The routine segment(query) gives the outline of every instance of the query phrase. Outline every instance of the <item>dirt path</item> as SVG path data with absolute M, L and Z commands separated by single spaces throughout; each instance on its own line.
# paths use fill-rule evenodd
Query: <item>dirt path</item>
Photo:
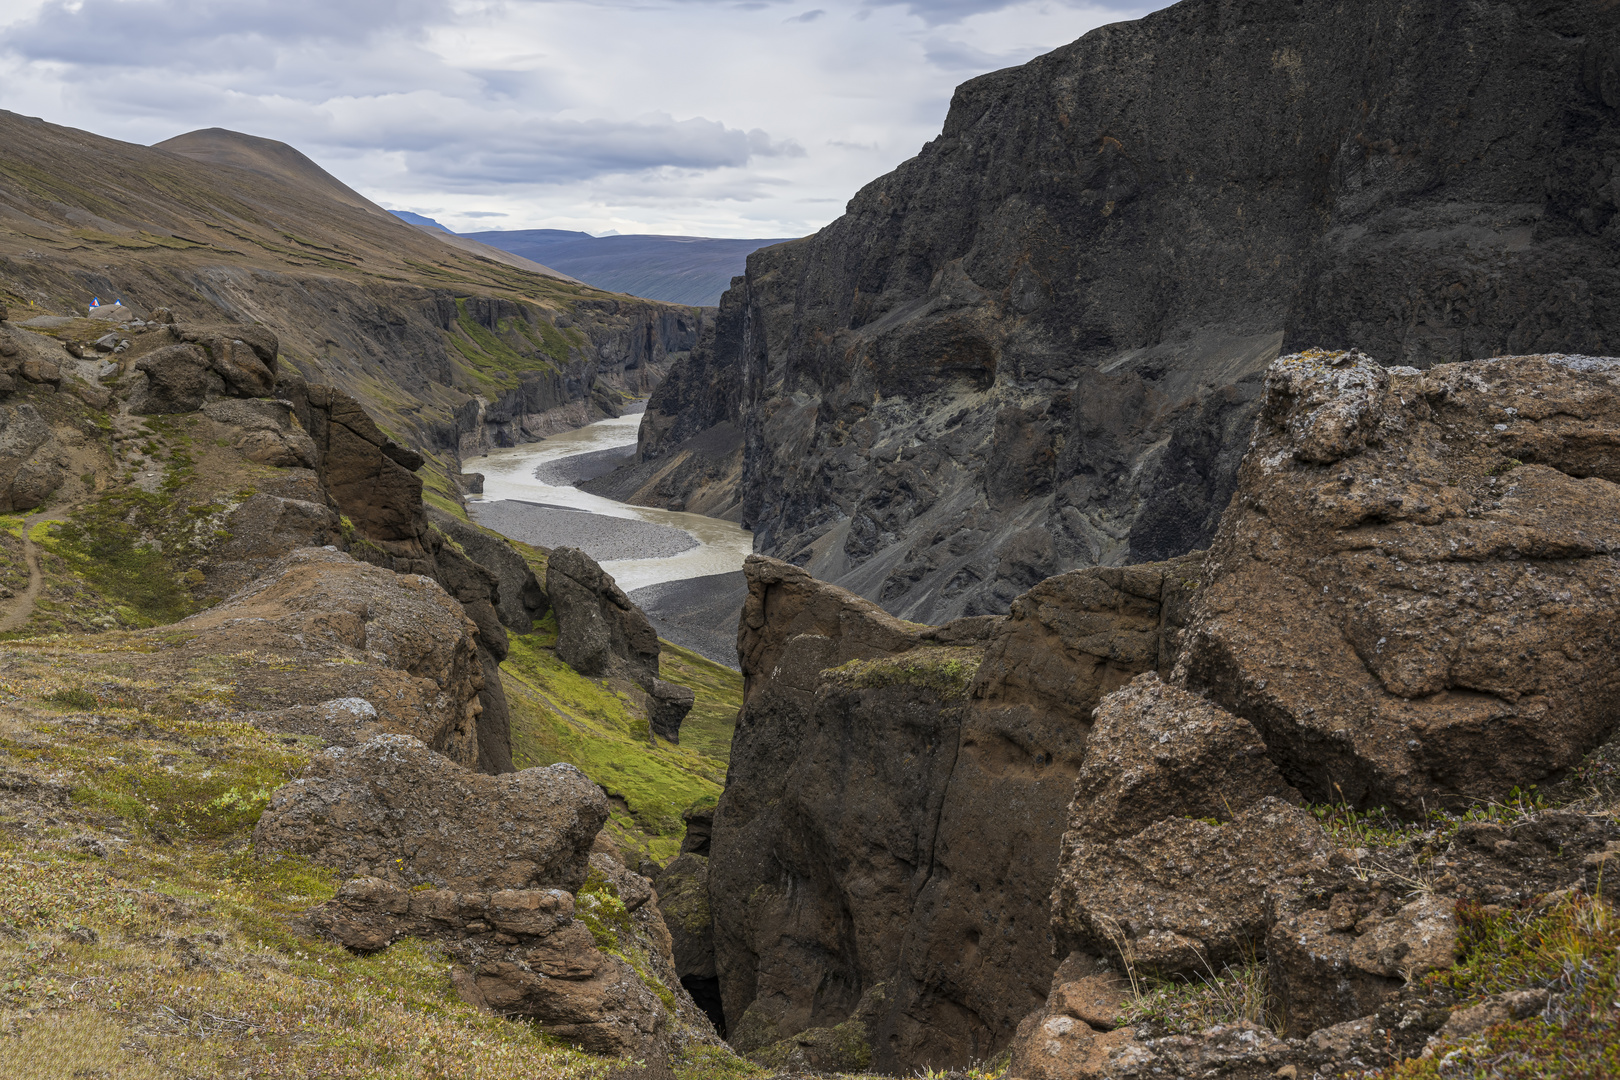
M 34 612 L 38 598 L 43 589 L 43 576 L 38 547 L 32 541 L 31 532 L 38 522 L 62 516 L 60 510 L 38 512 L 25 519 L 22 534 L 24 557 L 29 569 L 29 584 L 23 593 L 4 603 L 9 610 L 0 619 L 0 633 L 10 632 L 22 628 Z

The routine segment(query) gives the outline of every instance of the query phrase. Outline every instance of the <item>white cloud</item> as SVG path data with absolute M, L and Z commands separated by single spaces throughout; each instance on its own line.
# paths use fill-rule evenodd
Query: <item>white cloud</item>
M 857 188 L 916 152 L 938 130 L 955 84 L 975 74 L 1024 61 L 1098 25 L 1162 6 L 1162 0 L 1133 5 L 1114 0 L 838 0 L 812 8 L 791 0 L 13 0 L 0 15 L 0 107 L 146 144 L 199 127 L 222 126 L 292 143 L 347 183 L 390 207 L 425 211 L 452 228 L 472 228 L 496 216 L 501 226 L 768 237 L 807 233 L 831 220 Z

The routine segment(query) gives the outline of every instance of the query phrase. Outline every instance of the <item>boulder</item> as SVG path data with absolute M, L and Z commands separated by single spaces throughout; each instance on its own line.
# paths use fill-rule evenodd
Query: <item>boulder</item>
M 1091 954 L 1076 952 L 1069 955 L 1054 975 L 1046 1004 L 1022 1021 L 1009 1049 L 1010 1057 L 1006 1076 L 1020 1080 L 1097 1080 L 1108 1075 L 1110 1059 L 1135 1041 L 1132 1030 L 1120 1027 L 1117 1020 L 1131 993 L 1130 983 Z
M 591 844 L 608 814 L 606 797 L 572 765 L 561 764 L 495 776 L 474 773 L 407 735 L 382 735 L 353 748 L 333 747 L 314 759 L 303 777 L 277 789 L 255 830 L 254 843 L 259 850 L 296 852 L 348 876 L 369 876 L 406 888 L 424 885 L 461 892 L 549 889 L 577 890 L 585 881 Z
M 1217 533 L 1187 633 L 1186 683 L 1255 725 L 1288 779 L 1313 799 L 1421 811 L 1423 807 L 1503 797 L 1569 768 L 1612 733 L 1620 708 L 1620 636 L 1610 600 L 1620 581 L 1620 460 L 1611 449 L 1620 435 L 1620 361 L 1562 356 L 1508 357 L 1418 369 L 1384 367 L 1357 353 L 1312 352 L 1281 358 L 1271 368 L 1252 447 L 1239 473 L 1239 490 Z
M 666 934 L 649 884 L 599 855 L 591 856 L 589 879 L 577 898 L 560 889 L 529 888 L 466 892 L 452 889 L 406 888 L 375 877 L 352 878 L 332 900 L 309 913 L 309 923 L 349 948 L 366 953 L 380 949 L 407 935 L 436 941 L 460 966 L 452 970 L 451 981 L 463 999 L 485 1010 L 532 1020 L 543 1030 L 596 1054 L 664 1062 L 675 1043 L 717 1044 L 714 1033 L 675 978 Z M 602 951 L 606 944 L 624 955 Z
M 197 345 L 177 344 L 160 348 L 140 358 L 135 365 L 137 371 L 146 374 L 145 387 L 137 386 L 131 397 L 130 410 L 139 415 L 152 415 L 195 411 L 202 406 L 208 391 L 208 356 Z
M 203 410 L 206 416 L 218 425 L 220 436 L 227 438 L 249 460 L 274 467 L 298 467 L 314 469 L 318 463 L 318 452 L 314 442 L 298 425 L 293 417 L 290 404 L 283 401 L 263 400 L 223 399 L 207 404 Z
M 1331 849 L 1321 829 L 1266 755 L 1266 748 L 1250 724 L 1185 691 L 1164 684 L 1150 671 L 1106 699 L 1097 712 L 1064 835 L 1058 887 L 1054 895 L 1054 929 L 1061 947 L 1113 952 L 1123 962 L 1164 976 L 1208 974 L 1254 953 L 1266 933 L 1264 899 L 1267 887 L 1324 866 Z
M 204 573 L 209 589 L 219 595 L 230 596 L 245 587 L 279 560 L 299 548 L 331 546 L 341 540 L 340 518 L 325 502 L 318 490 L 282 495 L 260 490 L 234 507 L 223 519 L 222 529 L 230 535 L 213 548 L 198 568 Z M 298 497 L 299 493 L 317 498 Z
M 695 702 L 695 692 L 690 688 L 655 678 L 648 689 L 647 707 L 650 727 L 653 732 L 673 743 L 678 743 L 681 722 L 691 710 Z
M 264 677 L 236 687 L 236 700 L 255 712 L 255 721 L 272 730 L 302 731 L 310 716 L 297 710 L 335 699 L 357 697 L 366 700 L 381 730 L 413 735 L 437 752 L 471 767 L 477 760 L 476 730 L 483 676 L 478 658 L 476 630 L 459 605 L 428 577 L 396 573 L 353 560 L 335 549 L 303 548 L 293 552 L 235 596 L 168 629 L 186 634 L 178 648 L 190 654 L 238 655 L 257 652 L 285 658 L 294 666 L 281 678 Z M 351 743 L 370 730 L 361 726 L 342 741 Z M 329 721 L 308 733 L 331 732 Z
M 0 406 L 0 513 L 32 509 L 42 505 L 67 479 L 65 452 L 52 429 L 32 404 L 24 403 L 10 407 Z
M 197 345 L 206 355 L 208 367 L 220 377 L 227 393 L 233 396 L 254 398 L 269 396 L 275 387 L 279 341 L 275 334 L 264 327 L 252 325 L 234 325 L 211 327 L 186 324 L 171 324 L 168 331 L 176 340 Z
M 1302 1035 L 1372 1013 L 1407 982 L 1452 965 L 1459 936 L 1453 899 L 1431 895 L 1403 898 L 1391 890 L 1347 881 L 1336 888 L 1277 887 L 1267 897 L 1267 932 L 1265 942 L 1269 993 L 1274 1014 L 1286 1019 L 1288 1034 Z
M 559 632 L 557 650 L 559 658 L 580 673 L 589 676 L 623 675 L 645 688 L 651 686 L 658 676 L 659 644 L 656 633 L 644 615 L 591 557 L 576 548 L 554 549 L 547 563 L 546 592 L 556 613 Z
M 62 381 L 61 367 L 54 361 L 35 358 L 26 358 L 20 368 L 20 373 L 24 379 L 34 384 L 56 385 Z

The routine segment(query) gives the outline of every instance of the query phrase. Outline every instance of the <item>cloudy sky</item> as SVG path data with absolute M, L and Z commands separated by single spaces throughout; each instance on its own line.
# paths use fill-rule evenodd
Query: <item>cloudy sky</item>
M 342 180 L 389 208 L 426 213 L 455 230 L 538 227 L 750 237 L 802 236 L 837 216 L 856 189 L 910 156 L 939 131 L 954 86 L 978 74 L 1025 61 L 1100 26 L 1165 6 L 1161 0 L 436 0 L 6 0 L 0 7 L 0 108 L 147 145 L 201 127 L 220 126 L 293 143 Z

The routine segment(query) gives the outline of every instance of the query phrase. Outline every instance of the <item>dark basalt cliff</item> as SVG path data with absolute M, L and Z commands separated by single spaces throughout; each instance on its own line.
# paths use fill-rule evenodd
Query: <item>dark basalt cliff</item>
M 1107 26 L 1056 52 L 960 86 L 940 138 L 853 198 L 845 215 L 812 237 L 756 252 L 722 305 L 713 341 L 651 400 L 636 481 L 624 488 L 646 502 L 737 506 L 763 552 L 787 559 L 907 617 L 932 621 L 1001 610 L 1024 588 L 1071 567 L 1161 559 L 1207 544 L 1232 491 L 1266 364 L 1286 348 L 1359 346 L 1386 363 L 1426 366 L 1507 353 L 1620 349 L 1615 167 L 1620 160 L 1620 9 L 1606 2 L 1453 4 L 1442 0 L 1189 0 L 1136 22 Z M 708 462 L 666 468 L 697 434 L 696 419 L 717 430 Z

